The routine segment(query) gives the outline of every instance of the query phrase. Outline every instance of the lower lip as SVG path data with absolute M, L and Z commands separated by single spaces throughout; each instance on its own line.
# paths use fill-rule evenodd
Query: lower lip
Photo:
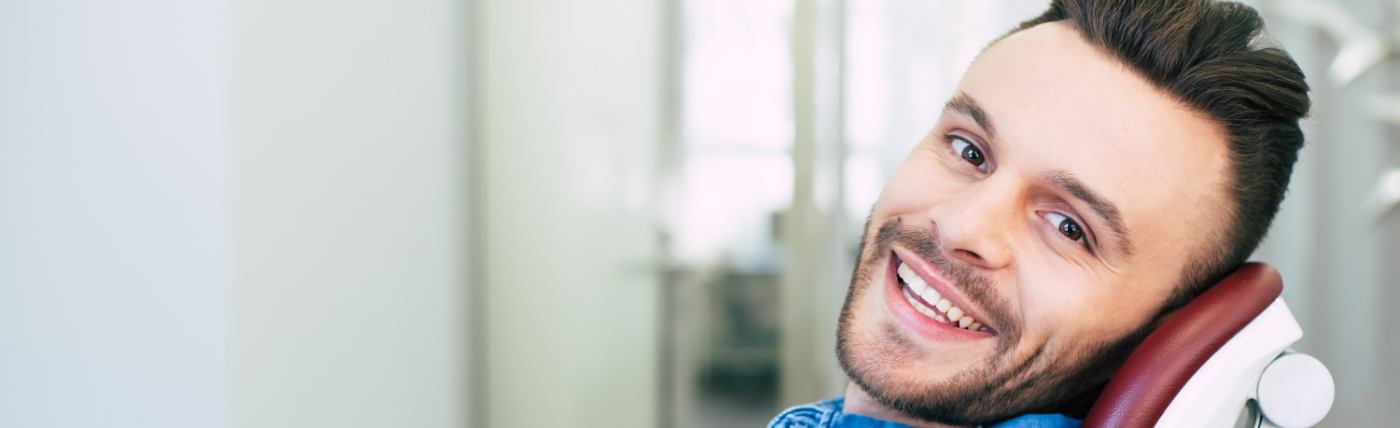
M 904 286 L 899 283 L 896 273 L 897 259 L 894 253 L 889 253 L 885 276 L 886 282 L 884 297 L 886 304 L 893 315 L 900 320 L 903 325 L 926 339 L 937 341 L 968 341 L 993 337 L 988 333 L 971 331 L 935 321 L 917 311 L 903 295 Z

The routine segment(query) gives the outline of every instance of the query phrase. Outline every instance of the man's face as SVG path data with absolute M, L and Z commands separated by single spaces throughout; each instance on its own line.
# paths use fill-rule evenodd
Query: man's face
M 1229 168 L 1226 134 L 1213 120 L 1182 105 L 1083 40 L 1069 24 L 1051 22 L 1014 34 L 990 47 L 967 71 L 955 96 L 929 135 L 918 144 L 889 180 L 871 214 L 838 332 L 840 363 L 854 382 L 882 404 L 917 418 L 952 423 L 986 422 L 1057 405 L 1104 378 L 1113 364 L 1105 353 L 1150 322 L 1181 281 L 1188 264 L 1218 241 L 1229 217 L 1225 194 Z

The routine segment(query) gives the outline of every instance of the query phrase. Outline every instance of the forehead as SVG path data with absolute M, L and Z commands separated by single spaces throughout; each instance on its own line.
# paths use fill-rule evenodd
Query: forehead
M 958 89 L 977 101 L 994 121 L 996 140 L 994 151 L 1003 172 L 1012 168 L 1031 175 L 1041 171 L 1056 169 L 1070 172 L 1118 206 L 1135 243 L 1180 241 L 1173 236 L 1186 224 L 1209 225 L 1208 232 L 1221 230 L 1225 217 L 1221 210 L 1229 164 L 1227 140 L 1221 127 L 1211 119 L 1188 108 L 1085 41 L 1066 23 L 1047 23 L 1013 34 L 987 49 L 967 71 Z

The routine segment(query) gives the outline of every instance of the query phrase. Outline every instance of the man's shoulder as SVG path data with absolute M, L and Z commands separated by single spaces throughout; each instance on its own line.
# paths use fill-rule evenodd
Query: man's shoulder
M 990 428 L 1079 428 L 1082 422 L 1081 420 L 1058 414 L 1027 414 L 1010 419 L 990 426 Z
M 822 427 L 831 426 L 831 419 L 840 413 L 844 399 L 839 397 L 833 399 L 791 407 L 778 414 L 769 424 L 768 428 L 789 428 Z
M 832 399 L 788 408 L 774 418 L 769 424 L 768 428 L 908 428 L 907 425 L 877 419 L 861 415 L 844 413 L 843 408 L 845 398 L 839 397 Z
M 769 428 L 907 428 L 907 425 L 877 419 L 861 415 L 843 413 L 844 398 L 838 397 L 833 399 L 791 407 L 778 414 L 768 425 Z M 1077 428 L 1082 424 L 1080 420 L 1057 414 L 1027 414 L 991 425 L 989 428 Z

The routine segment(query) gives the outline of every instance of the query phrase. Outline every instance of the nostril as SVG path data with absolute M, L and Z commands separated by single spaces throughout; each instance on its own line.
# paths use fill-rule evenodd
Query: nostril
M 955 257 L 961 258 L 968 262 L 980 265 L 985 264 L 985 259 L 978 254 L 972 251 L 961 249 L 954 249 L 953 253 Z

